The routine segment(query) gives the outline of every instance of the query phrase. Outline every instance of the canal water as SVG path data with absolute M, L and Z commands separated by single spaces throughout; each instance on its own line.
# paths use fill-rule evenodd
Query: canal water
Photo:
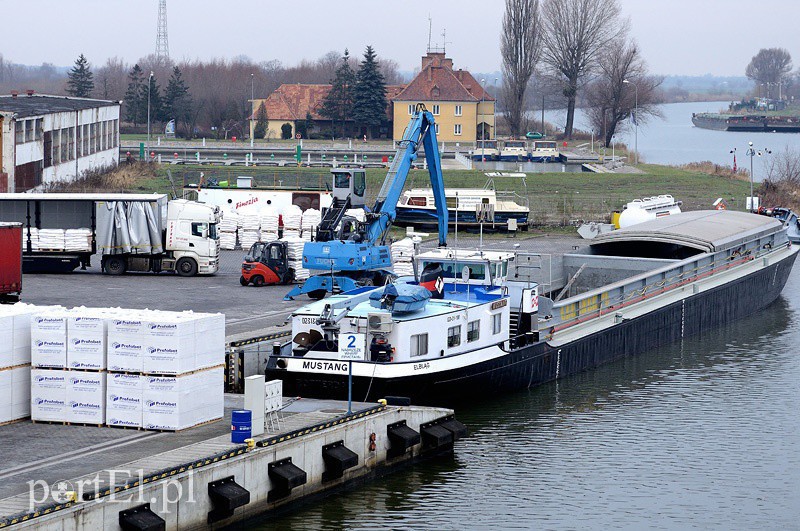
M 613 529 L 800 529 L 800 415 L 800 269 L 795 269 L 781 298 L 759 314 L 717 330 L 533 390 L 502 396 L 485 396 L 485 402 L 458 409 L 456 416 L 470 427 L 471 436 L 457 443 L 454 458 L 415 466 L 378 481 L 330 496 L 283 516 L 270 516 L 254 526 L 263 530 L 346 529 Z
M 641 161 L 654 164 L 677 165 L 701 161 L 710 161 L 717 164 L 733 165 L 733 156 L 730 152 L 736 147 L 737 165 L 749 169 L 750 160 L 745 154 L 748 148 L 748 142 L 752 141 L 757 150 L 769 149 L 774 154 L 789 147 L 800 152 L 800 133 L 775 133 L 769 132 L 755 133 L 717 131 L 694 127 L 691 120 L 692 113 L 717 112 L 727 107 L 727 102 L 693 102 L 687 103 L 664 104 L 659 107 L 663 119 L 656 117 L 648 118 L 647 123 L 639 124 L 638 141 Z M 632 150 L 635 145 L 635 128 L 628 123 L 626 128 L 616 136 L 615 140 L 627 144 Z M 756 181 L 762 179 L 769 156 L 754 159 L 753 169 Z M 586 131 L 592 131 L 584 111 L 577 109 L 575 122 L 576 128 Z M 545 114 L 546 120 L 563 127 L 566 111 L 552 111 Z

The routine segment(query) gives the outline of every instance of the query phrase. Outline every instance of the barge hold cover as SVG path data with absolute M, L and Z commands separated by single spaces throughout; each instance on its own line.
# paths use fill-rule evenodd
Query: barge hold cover
M 658 242 L 693 248 L 703 252 L 711 253 L 733 248 L 746 242 L 777 231 L 781 226 L 780 222 L 771 218 L 748 213 L 722 210 L 685 212 L 678 216 L 669 216 L 645 222 L 597 236 L 590 245 L 596 247 L 604 244 L 628 242 Z

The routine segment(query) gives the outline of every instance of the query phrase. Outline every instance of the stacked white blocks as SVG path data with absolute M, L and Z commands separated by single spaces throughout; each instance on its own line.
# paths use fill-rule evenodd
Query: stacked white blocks
M 30 335 L 30 316 L 39 309 L 35 306 L 20 303 L 12 305 L 0 305 L 0 424 L 29 417 L 31 400 L 30 391 L 30 352 L 31 348 Z
M 224 410 L 223 377 L 225 325 L 223 315 L 185 312 L 141 311 L 130 313 L 127 317 L 113 320 L 109 325 L 109 369 L 107 395 L 107 424 L 115 426 L 142 427 L 146 429 L 179 430 L 221 418 Z
M 301 235 L 304 240 L 310 241 L 321 220 L 321 211 L 311 208 L 310 208 L 303 212 L 301 226 L 302 231 Z
M 187 312 L 85 308 L 29 308 L 26 328 L 16 327 L 27 332 L 27 359 L 33 362 L 34 370 L 20 371 L 22 381 L 27 380 L 25 402 L 30 409 L 33 420 L 96 424 L 166 430 L 178 430 L 221 418 L 224 411 L 223 373 L 225 332 L 224 315 Z M 0 399 L 11 393 L 11 386 L 0 370 Z

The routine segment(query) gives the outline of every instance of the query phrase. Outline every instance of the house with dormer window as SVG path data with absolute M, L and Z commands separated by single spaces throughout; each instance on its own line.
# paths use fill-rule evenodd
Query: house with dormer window
M 393 106 L 393 140 L 400 140 L 417 103 L 423 103 L 435 117 L 438 142 L 461 142 L 471 144 L 483 138 L 488 140 L 495 139 L 495 100 L 469 71 L 454 69 L 452 60 L 440 52 L 428 52 L 422 59 L 421 71 L 405 88 L 391 98 Z

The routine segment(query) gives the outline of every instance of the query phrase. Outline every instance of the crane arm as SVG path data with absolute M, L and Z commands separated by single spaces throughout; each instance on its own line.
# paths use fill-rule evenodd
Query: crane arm
M 441 161 L 436 137 L 434 117 L 422 104 L 417 104 L 415 112 L 405 131 L 391 166 L 378 195 L 373 210 L 374 219 L 370 224 L 368 230 L 369 241 L 378 242 L 396 217 L 396 206 L 399 200 L 409 172 L 421 144 L 424 148 L 437 212 L 439 233 L 439 246 L 446 246 L 448 227 L 448 216 L 441 165 Z

